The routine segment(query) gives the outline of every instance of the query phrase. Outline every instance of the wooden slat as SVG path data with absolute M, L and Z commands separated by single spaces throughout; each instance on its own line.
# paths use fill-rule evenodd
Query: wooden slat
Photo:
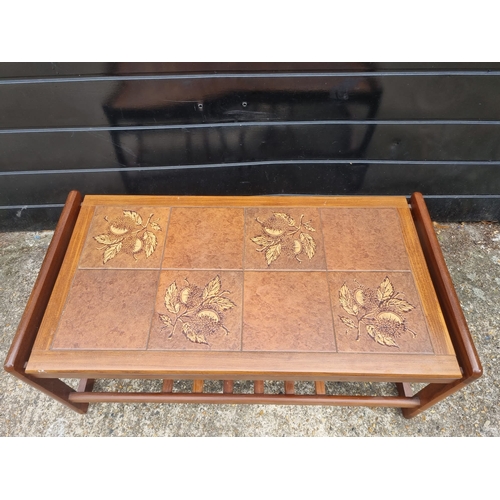
M 295 386 L 294 381 L 285 381 L 285 394 L 295 394 Z
M 325 382 L 321 381 L 315 381 L 315 391 L 317 395 L 326 395 Z
M 197 379 L 193 381 L 193 385 L 192 392 L 195 393 L 203 393 L 204 381 L 205 380 Z
M 224 380 L 223 383 L 223 391 L 225 394 L 229 394 L 233 393 L 234 385 L 234 381 L 230 380 Z
M 323 405 L 350 406 L 379 406 L 399 408 L 416 408 L 420 403 L 418 398 L 408 398 L 393 396 L 337 396 L 256 394 L 224 394 L 174 393 L 170 394 L 160 393 L 93 393 L 74 393 L 70 395 L 70 401 L 91 403 L 106 402 L 135 403 L 168 403 L 227 404 L 233 403 L 240 404 L 262 404 Z
M 173 389 L 173 385 L 174 381 L 171 379 L 164 379 L 163 381 L 162 388 L 162 392 L 165 393 L 172 393 Z
M 264 394 L 264 381 L 262 380 L 255 380 L 254 383 L 254 394 Z

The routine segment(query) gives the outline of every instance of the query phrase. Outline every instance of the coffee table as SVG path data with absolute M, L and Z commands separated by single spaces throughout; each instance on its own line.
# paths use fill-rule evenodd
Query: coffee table
M 92 402 L 253 403 L 386 406 L 402 408 L 404 417 L 412 417 L 481 376 L 482 368 L 450 278 L 422 196 L 416 192 L 409 202 L 403 197 L 184 197 L 162 196 L 85 196 L 71 191 L 5 363 L 5 370 L 82 414 Z M 327 395 L 326 381 L 395 382 L 398 396 Z M 163 379 L 162 392 L 93 392 L 95 379 Z M 284 380 L 284 394 L 266 394 L 264 380 Z M 234 392 L 234 380 L 253 380 L 253 395 Z M 204 393 L 204 380 L 224 380 L 222 393 Z M 295 381 L 315 382 L 313 394 L 295 394 Z M 174 392 L 173 380 L 193 380 L 191 392 Z M 61 378 L 80 378 L 78 390 L 71 389 Z M 416 394 L 412 394 L 410 383 L 428 384 Z

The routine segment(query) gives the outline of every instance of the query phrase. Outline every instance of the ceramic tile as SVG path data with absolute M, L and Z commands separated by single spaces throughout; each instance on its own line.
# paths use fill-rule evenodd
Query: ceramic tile
M 245 269 L 254 270 L 262 269 L 277 270 L 325 270 L 326 267 L 320 219 L 318 210 L 314 208 L 278 208 L 257 207 L 246 209 L 245 260 Z
M 397 353 L 433 353 L 432 346 L 418 294 L 410 272 L 329 272 L 328 277 L 334 320 L 337 344 L 339 352 L 374 352 Z
M 397 210 L 390 208 L 335 208 L 333 209 L 320 209 L 327 265 L 329 270 L 409 270 L 410 266 L 403 239 Z
M 159 285 L 156 297 L 156 306 L 148 348 L 155 350 L 213 350 L 218 351 L 241 350 L 241 333 L 243 273 L 235 271 L 202 271 L 180 270 L 165 270 L 160 273 Z
M 163 250 L 170 209 L 161 207 L 127 207 L 97 206 L 95 212 L 86 241 L 83 248 L 78 268 L 130 268 L 134 269 L 145 268 L 159 268 Z
M 151 321 L 159 271 L 143 270 L 80 270 L 76 272 L 54 339 L 52 349 L 111 349 L 115 350 L 134 349 L 145 349 Z
M 326 272 L 289 272 L 285 271 L 273 272 L 246 272 L 245 274 L 244 295 L 243 340 L 243 350 L 248 351 L 335 351 L 335 343 Z
M 244 209 L 240 208 L 173 208 L 170 222 L 162 268 L 207 269 L 242 269 L 243 257 L 243 243 Z

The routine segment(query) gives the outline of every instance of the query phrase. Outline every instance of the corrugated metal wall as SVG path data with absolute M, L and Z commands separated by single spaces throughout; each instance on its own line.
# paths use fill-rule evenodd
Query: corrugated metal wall
M 55 219 L 69 190 L 76 189 L 86 193 L 250 195 L 259 194 L 386 194 L 408 195 L 417 190 L 425 195 L 433 218 L 443 220 L 498 220 L 500 216 L 500 64 L 399 64 L 383 63 L 280 64 L 71 63 L 44 63 L 22 64 L 0 63 L 0 222 L 9 226 L 38 221 L 49 224 Z

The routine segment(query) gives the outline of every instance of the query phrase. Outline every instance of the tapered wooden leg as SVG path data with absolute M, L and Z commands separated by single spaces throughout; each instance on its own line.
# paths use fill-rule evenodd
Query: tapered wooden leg
M 46 378 L 42 379 L 38 379 L 19 371 L 7 369 L 5 370 L 29 385 L 37 389 L 78 413 L 83 414 L 87 412 L 89 404 L 87 403 L 74 403 L 69 401 L 69 395 L 77 392 L 59 379 L 50 379 Z
M 436 384 L 438 383 L 429 384 L 418 392 L 415 396 L 420 399 L 420 405 L 415 408 L 408 408 L 402 409 L 403 415 L 404 417 L 409 419 L 416 416 L 447 397 L 461 389 L 477 378 L 475 377 L 471 377 L 468 379 L 462 379 L 452 383 L 446 384 Z
M 75 403 L 69 402 L 69 395 L 76 391 L 57 378 L 37 378 L 25 373 L 25 367 L 30 355 L 37 334 L 69 243 L 80 209 L 82 198 L 80 193 L 73 191 L 69 194 L 59 220 L 36 281 L 4 364 L 4 369 L 8 372 L 24 382 L 48 395 L 71 409 L 82 414 L 87 412 L 88 403 Z

